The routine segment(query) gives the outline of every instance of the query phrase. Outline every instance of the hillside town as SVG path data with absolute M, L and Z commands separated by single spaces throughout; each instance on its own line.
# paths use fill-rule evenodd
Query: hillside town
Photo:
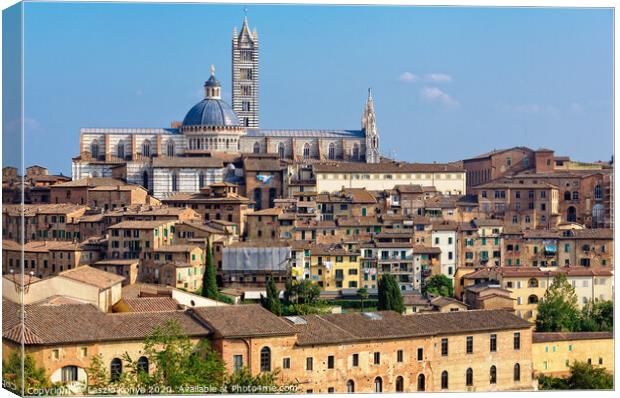
M 258 34 L 245 19 L 232 38 L 232 106 L 225 102 L 213 66 L 204 85 L 204 99 L 190 109 L 182 120 L 164 128 L 81 128 L 71 176 L 53 175 L 42 163 L 24 169 L 2 168 L 3 380 L 18 384 L 18 375 L 9 373 L 12 355 L 21 351 L 32 361 L 28 388 L 65 388 L 71 394 L 95 393 L 94 387 L 134 393 L 188 393 L 200 385 L 231 393 L 245 385 L 297 393 L 442 392 L 529 391 L 570 385 L 571 376 L 580 369 L 611 375 L 614 371 L 613 328 L 614 272 L 613 161 L 581 162 L 547 148 L 512 147 L 464 156 L 449 163 L 416 163 L 383 157 L 372 91 L 368 90 L 358 130 L 267 130 L 260 127 L 258 108 Z M 202 378 L 174 383 L 155 350 L 181 343 L 209 349 L 197 362 L 217 363 L 221 371 L 180 367 Z

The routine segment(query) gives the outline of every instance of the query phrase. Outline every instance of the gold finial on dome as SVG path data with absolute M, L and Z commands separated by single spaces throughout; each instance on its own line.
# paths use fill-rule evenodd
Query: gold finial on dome
M 215 74 L 215 66 L 212 64 L 210 68 L 211 74 L 211 76 L 214 76 Z

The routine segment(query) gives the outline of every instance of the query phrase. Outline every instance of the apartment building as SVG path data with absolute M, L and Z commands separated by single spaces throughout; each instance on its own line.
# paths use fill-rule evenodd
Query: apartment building
M 309 279 L 316 283 L 321 287 L 323 291 L 333 291 L 345 288 L 352 289 L 356 289 L 361 286 L 360 281 L 361 272 L 360 265 L 360 256 L 358 251 L 351 251 L 341 245 L 332 245 L 316 244 L 309 247 Z
M 109 259 L 134 259 L 149 260 L 153 259 L 153 251 L 163 246 L 172 244 L 174 240 L 174 229 L 175 221 L 160 220 L 158 221 L 124 221 L 109 227 L 108 256 Z

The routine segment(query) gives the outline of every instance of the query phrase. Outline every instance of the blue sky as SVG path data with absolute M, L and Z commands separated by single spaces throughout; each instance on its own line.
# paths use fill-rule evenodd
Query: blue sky
M 613 41 L 613 11 L 605 9 L 358 7 L 312 6 L 248 6 L 249 25 L 258 29 L 260 42 L 261 124 L 263 128 L 358 128 L 368 86 L 373 88 L 382 153 L 415 162 L 450 161 L 469 157 L 489 150 L 516 145 L 554 148 L 557 154 L 588 161 L 611 158 L 613 139 Z M 230 46 L 233 26 L 241 26 L 244 5 L 122 4 L 28 4 L 25 9 L 25 68 L 26 164 L 36 163 L 50 167 L 52 172 L 70 173 L 71 157 L 78 155 L 79 127 L 166 127 L 174 120 L 181 120 L 192 105 L 202 98 L 202 83 L 208 78 L 210 64 L 214 64 L 226 98 L 230 98 Z

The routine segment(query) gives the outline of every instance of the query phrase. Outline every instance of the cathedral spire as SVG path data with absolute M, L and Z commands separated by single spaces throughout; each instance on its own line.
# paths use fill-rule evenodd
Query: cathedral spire
M 235 28 L 232 43 L 232 102 L 233 108 L 243 126 L 251 128 L 259 128 L 259 42 L 257 30 L 250 30 L 247 14 L 247 9 L 244 9 L 244 17 L 242 26 L 237 34 Z
M 365 108 L 362 117 L 362 129 L 366 138 L 366 163 L 378 163 L 380 159 L 379 154 L 379 138 L 376 126 L 376 118 L 374 108 L 374 101 L 372 95 L 372 89 L 368 88 L 368 95 Z

